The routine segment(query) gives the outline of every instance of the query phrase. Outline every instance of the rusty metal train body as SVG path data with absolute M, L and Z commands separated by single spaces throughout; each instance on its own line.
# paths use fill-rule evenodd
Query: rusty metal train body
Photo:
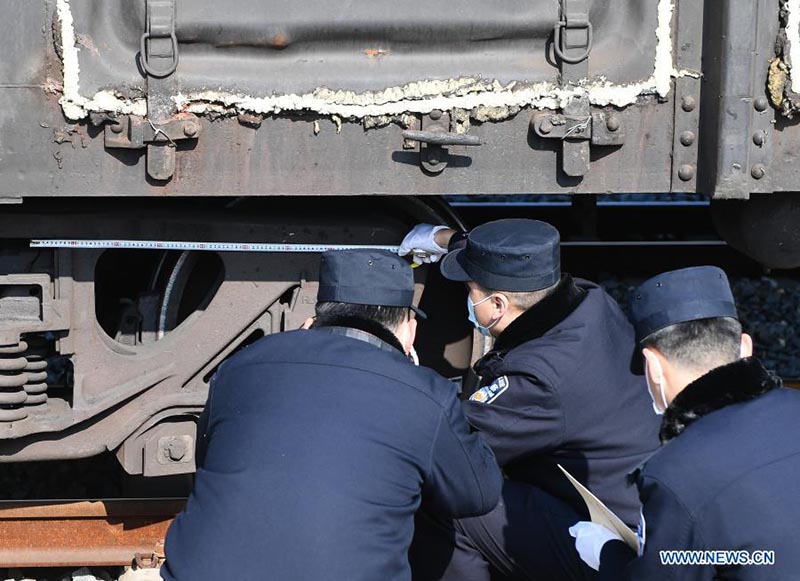
M 258 254 L 28 248 L 33 238 L 397 244 L 408 226 L 420 220 L 458 221 L 434 196 L 449 194 L 508 194 L 702 193 L 713 199 L 720 233 L 733 244 L 772 266 L 800 265 L 798 174 L 800 73 L 793 75 L 793 59 L 800 67 L 800 0 L 461 0 L 446 3 L 373 1 L 353 3 L 184 0 L 12 0 L 2 25 L 4 56 L 0 68 L 0 461 L 76 458 L 113 450 L 128 473 L 155 476 L 192 472 L 195 424 L 215 368 L 232 352 L 267 334 L 296 327 L 313 310 L 317 257 L 312 254 Z M 446 374 L 467 366 L 473 339 L 456 302 L 439 300 L 450 288 L 433 272 L 418 271 L 421 299 L 439 307 L 438 327 L 423 335 L 422 359 Z

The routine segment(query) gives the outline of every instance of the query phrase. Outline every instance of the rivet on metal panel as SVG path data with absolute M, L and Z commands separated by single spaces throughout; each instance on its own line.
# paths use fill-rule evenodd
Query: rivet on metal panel
M 618 131 L 620 127 L 620 123 L 618 117 L 614 115 L 608 115 L 606 122 L 607 129 L 612 132 Z
M 696 137 L 694 132 L 686 130 L 688 131 L 681 132 L 680 141 L 683 146 L 691 146 L 695 141 Z
M 681 101 L 682 108 L 685 112 L 689 112 L 693 111 L 696 107 L 696 99 L 692 96 L 684 96 Z
M 754 164 L 751 169 L 751 175 L 754 179 L 759 180 L 764 177 L 766 173 L 766 167 L 762 164 Z
M 686 164 L 679 167 L 678 174 L 679 178 L 683 181 L 689 181 L 694 178 L 695 174 L 695 169 L 693 165 Z
M 438 120 L 442 118 L 443 113 L 441 110 L 435 109 L 435 110 L 431 111 L 429 115 L 429 117 L 433 120 Z
M 196 124 L 192 121 L 188 121 L 184 124 L 183 131 L 184 135 L 191 138 L 196 136 L 198 132 L 198 128 Z
M 754 103 L 754 107 L 757 111 L 762 112 L 766 111 L 769 105 L 767 97 L 762 96 L 755 99 Z
M 766 140 L 766 133 L 763 131 L 758 131 L 753 134 L 753 142 L 755 145 L 760 147 L 763 146 Z

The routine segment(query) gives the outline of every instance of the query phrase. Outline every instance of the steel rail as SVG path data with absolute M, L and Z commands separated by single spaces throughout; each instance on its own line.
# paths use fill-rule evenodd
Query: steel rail
M 156 563 L 168 528 L 176 514 L 183 510 L 185 499 L 109 499 L 105 500 L 47 501 L 0 501 L 0 568 L 25 567 L 60 567 L 129 565 L 135 560 Z

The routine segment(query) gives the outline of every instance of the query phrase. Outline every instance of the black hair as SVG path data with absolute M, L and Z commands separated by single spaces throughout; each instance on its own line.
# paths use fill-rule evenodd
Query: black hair
M 546 288 L 534 291 L 508 291 L 497 289 L 491 289 L 478 285 L 481 291 L 486 295 L 497 293 L 506 295 L 510 303 L 523 311 L 527 311 L 546 298 L 554 293 L 559 285 L 560 281 L 557 282 Z
M 730 317 L 715 317 L 679 323 L 656 331 L 642 341 L 642 346 L 654 348 L 668 359 L 680 365 L 694 369 L 705 369 L 712 368 L 736 361 L 740 358 L 742 327 L 739 321 Z
M 389 330 L 394 330 L 409 317 L 409 307 L 394 307 L 335 302 L 318 302 L 315 309 L 316 315 L 312 328 L 326 326 L 348 326 L 344 322 L 354 319 L 370 321 L 378 324 Z

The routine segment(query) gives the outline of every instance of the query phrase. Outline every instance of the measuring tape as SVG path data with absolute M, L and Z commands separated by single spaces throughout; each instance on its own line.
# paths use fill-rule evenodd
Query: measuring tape
M 108 249 L 137 249 L 160 250 L 203 251 L 241 252 L 277 252 L 300 253 L 319 253 L 331 250 L 350 250 L 359 249 L 386 250 L 394 253 L 398 252 L 398 246 L 364 245 L 308 244 L 245 243 L 227 242 L 192 242 L 170 241 L 103 240 L 47 239 L 49 240 L 31 240 L 30 248 Z

